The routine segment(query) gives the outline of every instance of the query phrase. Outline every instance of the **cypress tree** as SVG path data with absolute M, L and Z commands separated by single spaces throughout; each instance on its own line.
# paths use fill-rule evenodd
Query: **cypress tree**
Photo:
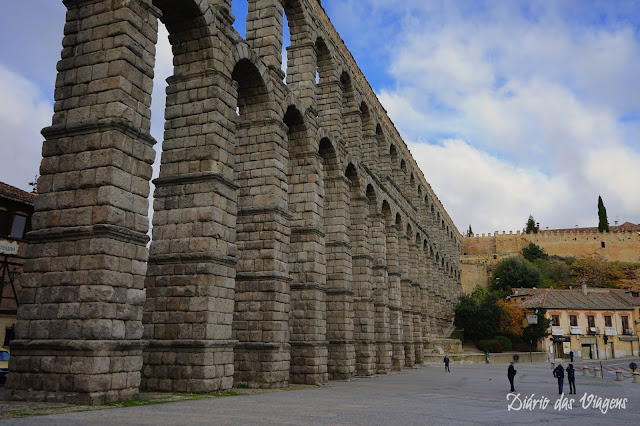
M 609 232 L 609 227 L 606 210 L 601 197 L 600 195 L 598 198 L 598 215 L 599 219 L 598 230 L 600 232 Z
M 525 230 L 526 234 L 537 234 L 540 228 L 536 226 L 536 224 L 535 220 L 532 215 L 530 215 L 526 225 L 526 229 Z
M 472 237 L 474 235 L 472 229 L 471 225 L 469 225 L 469 230 L 468 228 L 467 235 L 468 237 Z

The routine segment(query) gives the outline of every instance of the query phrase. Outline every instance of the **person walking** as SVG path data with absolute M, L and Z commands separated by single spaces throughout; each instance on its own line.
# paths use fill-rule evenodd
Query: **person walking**
M 558 384 L 559 394 L 563 394 L 564 371 L 564 369 L 562 366 L 562 363 L 559 363 L 557 367 L 553 370 L 553 376 L 557 378 L 558 382 Z
M 449 366 L 450 360 L 446 354 L 445 355 L 444 360 L 445 370 L 446 372 L 450 372 Z
M 508 368 L 508 377 L 510 384 L 511 388 L 510 392 L 515 392 L 514 384 L 514 380 L 515 376 L 517 373 L 514 366 L 514 362 L 511 362 Z
M 571 365 L 571 362 L 566 370 L 568 380 L 570 388 L 570 394 L 576 394 L 575 381 L 575 371 L 572 363 Z

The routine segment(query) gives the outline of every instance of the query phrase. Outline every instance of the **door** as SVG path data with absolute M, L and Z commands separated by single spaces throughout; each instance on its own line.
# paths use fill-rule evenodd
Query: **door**
M 591 345 L 587 344 L 583 344 L 581 347 L 582 351 L 582 358 L 583 360 L 588 359 L 592 359 L 591 352 Z

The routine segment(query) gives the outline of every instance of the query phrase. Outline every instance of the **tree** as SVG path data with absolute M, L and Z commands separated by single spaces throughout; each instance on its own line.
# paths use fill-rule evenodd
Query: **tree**
M 497 301 L 497 307 L 499 308 L 500 314 L 499 332 L 504 335 L 511 336 L 521 336 L 523 332 L 522 324 L 525 316 L 525 312 L 524 309 L 520 308 L 513 302 L 509 302 L 503 299 Z
M 535 220 L 532 215 L 530 215 L 528 220 L 526 226 L 525 232 L 528 234 L 537 234 L 539 230 L 539 228 L 536 224 Z
M 485 288 L 477 285 L 471 294 L 463 294 L 455 306 L 455 318 L 454 323 L 456 327 L 464 329 L 464 334 L 465 338 L 469 338 L 476 342 L 480 339 L 490 338 L 496 335 L 499 327 L 500 319 L 500 313 L 496 306 L 497 299 L 503 297 L 503 294 L 496 292 L 490 292 Z
M 467 237 L 472 237 L 474 235 L 472 229 L 471 225 L 470 224 L 467 232 Z
M 525 259 L 518 257 L 509 257 L 500 261 L 497 265 L 492 275 L 491 289 L 498 290 L 510 291 L 510 289 L 519 287 L 530 288 L 539 286 L 541 279 L 541 273 L 532 263 Z
M 537 259 L 541 259 L 545 260 L 548 259 L 548 255 L 543 248 L 532 242 L 530 242 L 528 246 L 522 249 L 522 253 L 524 258 L 529 261 L 533 262 Z
M 523 329 L 522 338 L 523 341 L 532 343 L 537 342 L 541 339 L 548 336 L 549 334 L 548 330 L 550 326 L 551 321 L 545 317 L 546 311 L 545 309 L 538 309 L 537 316 L 537 324 L 531 324 Z
M 601 196 L 599 196 L 598 199 L 598 216 L 599 218 L 598 231 L 602 233 L 603 232 L 609 232 L 609 226 L 608 222 L 606 209 L 603 203 Z

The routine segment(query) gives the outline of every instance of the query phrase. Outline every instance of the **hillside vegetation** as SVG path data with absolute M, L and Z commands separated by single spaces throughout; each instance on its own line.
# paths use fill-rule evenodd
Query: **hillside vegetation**
M 492 273 L 491 284 L 504 289 L 508 287 L 529 287 L 567 289 L 571 287 L 576 288 L 583 284 L 590 287 L 613 288 L 625 288 L 640 289 L 640 262 L 610 262 L 595 258 L 589 259 L 564 258 L 557 256 L 548 256 L 543 249 L 532 242 L 528 247 L 523 249 L 521 258 L 510 258 L 504 259 L 498 263 Z

